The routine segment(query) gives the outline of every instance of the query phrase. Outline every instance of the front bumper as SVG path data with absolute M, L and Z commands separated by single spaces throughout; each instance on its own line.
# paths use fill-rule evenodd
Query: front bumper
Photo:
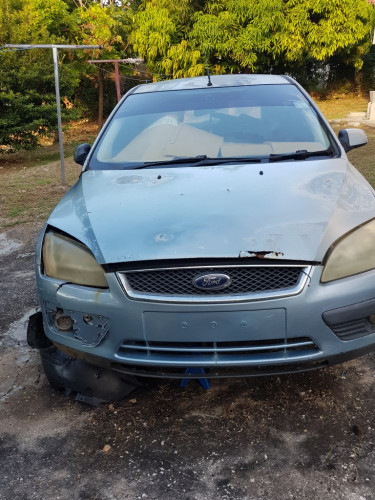
M 367 354 L 375 350 L 375 344 L 363 348 L 310 362 L 296 363 L 292 362 L 280 365 L 262 365 L 258 366 L 250 365 L 242 368 L 232 367 L 204 367 L 204 378 L 243 378 L 284 375 L 288 374 L 309 372 L 343 363 Z M 170 379 L 202 379 L 202 372 L 192 372 L 186 368 L 171 368 L 167 369 L 163 367 L 153 366 L 142 367 L 118 363 L 111 363 L 104 358 L 74 350 L 58 344 L 55 344 L 59 349 L 70 357 L 80 359 L 93 366 L 97 366 L 117 372 L 120 378 L 125 376 Z
M 128 374 L 174 378 L 186 378 L 185 370 L 189 367 L 202 367 L 208 370 L 207 377 L 236 377 L 286 373 L 311 370 L 348 360 L 371 351 L 375 345 L 375 327 L 367 320 L 375 311 L 374 271 L 325 284 L 320 283 L 321 268 L 317 266 L 312 268 L 308 283 L 298 295 L 271 299 L 236 303 L 168 303 L 133 300 L 127 297 L 114 274 L 106 274 L 109 290 L 93 289 L 60 282 L 37 273 L 38 286 L 46 336 L 63 351 L 75 357 Z M 350 310 L 366 326 L 360 334 L 342 340 L 335 330 L 336 323 L 351 323 Z M 58 330 L 53 323 L 53 314 L 58 310 L 73 317 L 75 330 L 64 332 Z M 91 324 L 83 320 L 88 317 L 92 318 Z

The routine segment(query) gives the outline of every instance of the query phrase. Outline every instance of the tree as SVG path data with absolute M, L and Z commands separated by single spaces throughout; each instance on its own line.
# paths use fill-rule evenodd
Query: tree
M 38 136 L 47 134 L 56 129 L 56 111 L 52 54 L 50 50 L 36 50 L 14 51 L 0 51 L 0 145 L 10 146 L 14 149 L 34 147 L 38 141 Z M 18 2 L 11 0 L 0 0 L 0 12 L 2 16 L 0 20 L 0 45 L 7 43 L 21 44 L 50 43 L 60 43 L 65 41 L 68 34 L 74 33 L 75 28 L 65 4 L 63 0 L 25 0 Z M 70 100 L 79 81 L 79 76 L 68 67 L 63 66 L 60 77 L 62 96 Z M 72 110 L 64 110 L 64 115 L 74 116 Z
M 100 51 L 95 51 L 92 55 L 92 59 L 118 59 L 122 58 L 128 46 L 127 38 L 131 28 L 130 19 L 127 10 L 112 2 L 104 6 L 102 1 L 101 4 L 93 3 L 87 6 L 81 6 L 74 12 L 74 16 L 79 29 L 79 35 L 77 38 L 77 43 L 92 45 L 100 45 L 104 48 Z M 90 80 L 93 85 L 98 87 L 98 128 L 102 128 L 104 112 L 104 79 L 109 70 L 104 70 L 103 65 L 89 68 L 87 64 L 85 74 L 87 80 Z M 78 60 L 82 60 L 85 56 L 81 57 L 78 55 Z
M 106 3 L 102 8 L 95 0 L 87 0 L 80 2 L 73 0 L 0 0 L 0 46 L 6 44 L 73 44 L 104 45 L 102 56 L 122 57 L 127 43 L 127 36 L 130 26 L 128 11 L 114 2 Z M 54 76 L 51 50 L 45 49 L 20 51 L 0 50 L 0 145 L 16 148 L 29 148 L 37 145 L 39 136 L 55 132 L 57 125 Z M 99 50 L 95 55 L 92 51 L 60 51 L 60 92 L 62 100 L 62 121 L 78 117 L 81 105 L 76 98 L 85 81 L 93 82 L 97 77 L 97 70 L 84 62 L 88 59 L 100 56 Z
M 343 63 L 355 68 L 361 68 L 364 54 L 369 50 L 371 42 L 369 35 L 374 21 L 373 7 L 365 0 L 216 0 L 175 2 L 171 0 L 146 0 L 134 18 L 135 26 L 131 38 L 134 48 L 146 61 L 155 74 L 169 73 L 174 77 L 199 75 L 204 73 L 207 65 L 214 73 L 233 72 L 268 72 L 274 67 L 287 71 L 302 66 L 307 58 L 316 63 L 329 63 L 331 57 L 338 57 Z
M 142 57 L 154 79 L 203 75 L 208 67 L 212 73 L 248 72 L 286 72 L 298 77 L 303 83 L 312 84 L 315 74 L 321 80 L 322 67 L 329 82 L 347 75 L 351 80 L 357 75 L 370 46 L 374 25 L 374 7 L 366 0 L 25 0 L 0 0 L 0 45 L 11 43 L 26 44 L 72 44 L 103 45 L 103 51 L 60 51 L 60 89 L 62 100 L 70 105 L 63 108 L 63 119 L 75 117 L 81 108 L 97 111 L 97 87 L 108 82 L 114 88 L 108 66 L 101 70 L 86 63 L 89 58 L 119 59 L 135 55 Z M 31 147 L 38 143 L 38 135 L 51 133 L 56 127 L 54 77 L 51 50 L 34 50 L 13 52 L 0 50 L 0 144 L 15 147 Z M 109 103 L 107 109 L 112 108 L 116 98 L 113 92 L 114 100 Z M 130 67 L 126 72 L 130 78 L 132 71 Z M 129 86 L 137 83 L 130 79 Z

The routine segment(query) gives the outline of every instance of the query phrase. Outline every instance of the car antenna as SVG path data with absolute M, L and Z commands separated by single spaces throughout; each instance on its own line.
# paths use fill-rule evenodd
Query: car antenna
M 208 60 L 207 55 L 206 48 L 204 45 L 204 50 L 206 65 L 206 71 L 208 79 L 207 87 L 208 86 L 212 86 L 212 84 L 209 69 Z
M 208 81 L 207 86 L 212 86 L 212 84 L 210 76 L 209 70 L 207 67 L 207 71 Z

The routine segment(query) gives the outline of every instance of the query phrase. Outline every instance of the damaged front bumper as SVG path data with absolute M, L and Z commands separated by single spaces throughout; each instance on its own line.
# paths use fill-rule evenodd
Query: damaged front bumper
M 186 367 L 201 367 L 207 369 L 209 377 L 221 377 L 254 376 L 311 370 L 356 357 L 372 350 L 375 343 L 375 326 L 371 323 L 375 310 L 373 286 L 375 273 L 370 272 L 326 284 L 320 284 L 321 267 L 314 266 L 307 284 L 298 295 L 235 303 L 165 303 L 131 299 L 125 293 L 114 273 L 105 274 L 110 288 L 104 290 L 63 283 L 38 273 L 38 284 L 46 336 L 63 351 L 71 356 L 122 374 L 176 378 L 185 378 Z M 355 337 L 340 338 L 332 324 L 332 318 L 337 318 L 337 314 L 328 312 L 338 310 L 347 324 L 351 317 L 343 315 L 345 309 L 355 311 L 356 318 L 368 325 Z M 58 320 L 65 316 L 71 318 L 71 329 L 60 330 Z M 366 308 L 352 306 L 366 302 Z
M 62 351 L 49 340 L 44 331 L 42 314 L 40 311 L 30 316 L 27 331 L 27 340 L 30 347 L 39 349 L 43 368 L 49 382 L 52 387 L 57 390 L 64 390 L 67 395 L 73 393 L 77 401 L 84 402 L 93 406 L 97 406 L 104 402 L 118 401 L 122 399 L 142 384 L 136 378 L 124 374 L 120 375 L 109 369 L 95 365 L 89 362 L 70 355 Z

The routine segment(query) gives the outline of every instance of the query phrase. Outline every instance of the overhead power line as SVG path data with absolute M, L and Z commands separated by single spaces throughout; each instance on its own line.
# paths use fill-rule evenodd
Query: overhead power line
M 125 63 L 130 62 L 134 62 L 134 64 L 138 64 L 144 61 L 142 60 L 144 59 L 125 58 L 127 59 L 122 59 L 92 60 L 86 61 L 90 64 L 107 64 L 109 63 L 114 64 L 115 70 L 115 81 L 117 97 L 117 101 L 119 102 L 121 98 L 120 85 L 119 68 L 119 64 L 120 62 Z

